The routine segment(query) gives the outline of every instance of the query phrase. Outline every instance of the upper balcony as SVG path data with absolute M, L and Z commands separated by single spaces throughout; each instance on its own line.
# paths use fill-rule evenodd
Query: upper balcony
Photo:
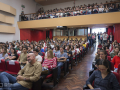
M 104 27 L 112 25 L 119 23 L 120 23 L 120 12 L 109 12 L 111 13 L 106 13 L 92 14 L 86 15 L 74 16 L 66 17 L 54 18 L 44 19 L 36 20 L 26 21 L 22 21 L 18 22 L 18 27 L 21 29 L 29 29 L 27 28 L 34 29 L 44 30 L 47 29 L 53 29 L 57 27 L 55 26 L 66 26 L 70 28 L 79 27 L 89 27 L 96 26 L 100 26 Z

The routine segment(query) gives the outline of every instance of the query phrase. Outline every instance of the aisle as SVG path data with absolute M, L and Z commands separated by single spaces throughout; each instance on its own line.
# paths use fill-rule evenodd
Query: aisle
M 96 46 L 98 45 L 95 46 L 90 48 L 87 54 L 86 56 L 85 54 L 85 56 L 82 61 L 82 62 L 78 64 L 78 65 L 73 67 L 73 71 L 72 69 L 69 74 L 64 78 L 62 78 L 59 84 L 53 89 L 51 90 L 83 90 L 83 86 L 85 85 L 86 81 L 88 78 L 88 73 L 90 69 L 91 71 L 92 66 L 91 68 L 92 64 L 91 66 L 93 60 L 95 56 L 96 50 Z

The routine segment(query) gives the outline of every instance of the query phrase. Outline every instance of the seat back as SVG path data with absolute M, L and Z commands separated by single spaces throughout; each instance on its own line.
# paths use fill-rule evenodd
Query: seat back
M 18 56 L 19 59 L 20 54 L 17 54 Z
M 114 64 L 115 63 L 111 62 L 111 70 L 114 71 Z
M 110 62 L 111 60 L 111 56 L 107 56 L 107 58 Z
M 116 76 L 116 77 L 120 85 L 120 74 L 119 74 L 115 72 L 112 73 Z
M 44 59 L 43 55 L 42 57 L 41 55 L 42 59 L 41 65 L 43 63 Z
M 44 58 L 45 55 L 45 54 L 46 53 L 42 52 Z
M 119 63 L 117 73 L 120 74 L 120 65 Z
M 13 74 L 17 75 L 17 73 L 21 70 L 20 65 L 18 61 L 10 60 L 11 61 L 7 61 L 7 71 L 9 74 Z
M 1 59 L 0 62 L 0 72 L 2 72 L 6 70 L 6 64 L 5 60 Z

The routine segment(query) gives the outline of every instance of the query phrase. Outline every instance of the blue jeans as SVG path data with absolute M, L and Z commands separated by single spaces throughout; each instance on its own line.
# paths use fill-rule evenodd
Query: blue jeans
M 2 72 L 0 75 L 0 81 L 3 85 L 2 86 L 4 87 L 0 88 L 0 90 L 29 90 L 29 89 L 24 87 L 18 83 L 17 82 L 16 77 L 13 76 L 5 72 Z M 11 85 L 11 83 L 12 83 L 12 84 Z
M 60 77 L 61 71 L 61 67 L 62 67 L 64 63 L 63 62 L 59 62 L 57 63 L 58 69 L 58 80 Z

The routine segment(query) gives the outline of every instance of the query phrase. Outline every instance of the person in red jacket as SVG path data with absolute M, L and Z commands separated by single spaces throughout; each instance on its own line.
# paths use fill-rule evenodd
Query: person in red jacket
M 120 50 L 118 54 L 119 55 L 114 56 L 111 62 L 115 63 L 114 64 L 114 67 L 117 68 L 118 68 L 118 66 L 120 62 Z

